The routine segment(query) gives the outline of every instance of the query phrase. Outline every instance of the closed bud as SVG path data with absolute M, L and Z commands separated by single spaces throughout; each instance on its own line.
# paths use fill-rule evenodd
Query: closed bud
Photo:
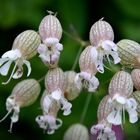
M 25 64 L 27 66 L 28 70 L 27 76 L 29 76 L 31 72 L 31 69 L 30 62 L 26 60 L 28 60 L 37 54 L 37 49 L 41 42 L 39 35 L 35 31 L 31 30 L 27 30 L 18 35 L 14 41 L 13 45 L 12 50 L 8 51 L 2 55 L 2 58 L 0 60 L 0 74 L 4 76 L 6 76 L 7 75 L 9 70 L 12 63 L 13 62 L 15 62 L 15 65 L 11 74 L 10 77 L 7 82 L 6 82 L 2 84 L 7 84 L 11 79 L 12 78 L 16 79 L 21 77 L 23 74 L 23 64 Z
M 64 73 L 65 75 L 66 82 L 65 80 L 66 84 L 66 86 L 65 93 L 64 93 L 66 98 L 69 100 L 73 100 L 78 97 L 82 89 L 82 85 L 79 89 L 76 85 L 75 82 L 76 72 L 72 71 L 68 71 Z
M 109 123 L 111 123 L 115 125 L 121 125 L 122 123 L 122 117 L 124 122 L 125 121 L 124 110 L 126 110 L 128 112 L 129 116 L 129 120 L 131 123 L 135 123 L 138 120 L 137 115 L 136 109 L 137 107 L 137 103 L 134 98 L 130 98 L 131 93 L 132 95 L 133 89 L 133 82 L 130 74 L 124 71 L 118 71 L 113 77 L 109 85 L 109 93 L 111 97 L 110 100 L 110 106 L 112 106 L 112 112 L 108 115 L 107 119 Z
M 52 12 L 48 12 L 51 14 L 47 16 L 43 18 L 43 19 L 40 24 L 39 29 L 39 33 L 43 42 L 43 44 L 41 44 L 38 48 L 38 53 L 40 54 L 39 56 L 42 60 L 48 67 L 53 68 L 57 67 L 57 64 L 59 60 L 60 54 L 60 53 L 63 49 L 63 45 L 58 42 L 60 41 L 62 34 L 62 29 L 61 25 L 59 21 L 56 17 L 57 16 L 52 15 L 51 16 Z
M 63 140 L 89 140 L 89 135 L 88 130 L 84 125 L 80 124 L 73 124 L 73 125 L 69 127 L 71 128 L 67 128 L 69 129 L 65 132 Z
M 50 93 L 51 97 L 57 101 L 59 101 L 62 107 L 61 109 L 65 111 L 64 112 L 63 114 L 65 115 L 69 115 L 71 112 L 71 106 L 72 108 L 71 102 L 70 104 L 64 96 L 65 89 L 66 87 L 65 76 L 63 71 L 59 68 L 53 68 L 55 69 L 50 69 L 47 74 L 45 78 L 45 86 L 48 93 Z
M 44 129 L 46 133 L 47 132 L 49 134 L 53 134 L 57 128 L 58 129 L 62 124 L 62 120 L 58 118 L 57 119 L 57 114 L 60 108 L 60 103 L 53 99 L 47 91 L 45 90 L 42 96 L 41 101 L 41 107 L 43 114 L 44 115 L 40 115 L 36 117 L 36 122 L 39 124 L 40 128 Z
M 11 118 L 10 133 L 12 130 L 12 124 L 18 121 L 19 117 L 20 108 L 28 106 L 34 103 L 39 95 L 40 91 L 40 86 L 38 82 L 34 79 L 27 79 L 29 80 L 24 80 L 18 83 L 14 88 L 11 95 L 7 98 L 6 104 L 6 108 L 8 112 L 5 117 L 0 121 L 3 121 L 12 111 L 13 113 L 13 114 Z
M 93 46 L 97 46 L 103 41 L 108 40 L 113 41 L 114 39 L 114 34 L 113 30 L 111 26 L 108 22 L 105 21 L 104 22 L 102 18 L 101 20 L 100 20 L 93 24 L 90 30 L 90 41 Z
M 139 69 L 135 69 L 133 70 L 132 70 L 131 74 L 134 85 L 134 87 L 138 90 L 140 90 L 140 70 Z
M 91 51 L 93 47 L 92 46 L 88 46 L 88 48 L 87 46 L 81 54 L 79 60 L 79 64 L 81 72 L 77 74 L 76 79 L 75 77 L 75 82 L 78 88 L 80 89 L 82 84 L 84 87 L 85 88 L 90 92 L 95 92 L 99 85 L 99 81 L 98 80 L 95 76 L 95 75 L 97 72 L 97 71 L 94 61 L 92 59 L 91 55 Z
M 136 42 L 132 40 L 124 39 L 120 41 L 117 43 L 118 48 L 118 52 L 119 56 L 121 59 L 121 64 L 127 67 L 134 68 L 140 68 L 140 59 L 139 55 L 140 51 L 140 45 Z
M 133 92 L 131 96 L 137 101 L 138 106 L 137 107 L 137 112 L 140 119 L 140 91 L 136 91 L 134 92 Z

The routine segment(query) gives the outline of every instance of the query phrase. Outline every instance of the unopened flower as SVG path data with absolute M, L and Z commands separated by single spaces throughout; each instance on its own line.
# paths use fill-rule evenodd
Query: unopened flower
M 91 129 L 91 134 L 95 136 L 96 138 L 97 136 L 97 140 L 116 140 L 115 132 L 112 129 L 112 124 L 111 124 L 107 121 L 107 117 L 108 115 L 111 111 L 111 107 L 109 103 L 109 97 L 110 99 L 109 95 L 108 95 L 104 97 L 101 101 L 98 108 L 97 119 L 98 117 L 98 123 L 97 125 L 93 125 Z
M 60 53 L 63 49 L 63 45 L 58 42 L 60 41 L 62 34 L 62 29 L 61 25 L 59 21 L 55 15 L 51 15 L 51 14 L 43 18 L 43 19 L 40 24 L 39 29 L 39 33 L 41 37 L 43 43 L 38 47 L 38 53 L 40 54 L 39 56 L 45 64 L 46 64 L 50 67 L 56 67 L 59 59 Z
M 47 92 L 49 92 L 52 98 L 56 100 L 57 101 L 59 101 L 62 107 L 61 109 L 65 111 L 64 112 L 63 114 L 65 115 L 69 115 L 71 112 L 71 106 L 72 108 L 71 102 L 70 104 L 64 96 L 65 88 L 66 88 L 65 77 L 64 72 L 59 68 L 53 68 L 55 69 L 50 69 L 47 74 L 45 78 L 45 85 Z
M 73 124 L 73 125 L 69 127 L 67 131 L 65 132 L 63 140 L 89 140 L 89 135 L 88 130 L 84 125 L 80 124 Z
M 17 122 L 19 118 L 19 116 L 20 108 L 28 106 L 34 103 L 39 95 L 40 91 L 40 86 L 38 82 L 34 79 L 27 79 L 29 80 L 24 80 L 18 83 L 14 88 L 10 96 L 7 98 L 6 103 L 6 108 L 8 112 L 2 120 L 0 120 L 1 123 L 9 114 L 13 112 L 13 114 L 11 118 L 10 132 L 12 131 L 12 127 L 13 123 Z
M 140 70 L 139 69 L 136 69 L 132 70 L 131 74 L 134 85 L 135 88 L 140 91 Z
M 27 66 L 28 70 L 27 76 L 29 76 L 31 72 L 31 68 L 30 63 L 28 60 L 37 54 L 37 49 L 41 41 L 39 36 L 36 31 L 30 30 L 28 30 L 23 32 L 17 36 L 13 43 L 12 50 L 8 51 L 2 55 L 2 58 L 0 58 L 0 74 L 4 76 L 6 76 L 7 75 L 9 70 L 12 63 L 13 62 L 15 62 L 15 65 L 10 76 L 10 77 L 7 82 L 6 82 L 2 84 L 7 84 L 11 79 L 12 78 L 16 79 L 21 77 L 23 73 L 23 64 L 25 64 Z
M 119 56 L 121 59 L 121 64 L 127 67 L 134 68 L 140 68 L 140 58 L 139 54 L 140 50 L 140 44 L 132 40 L 127 39 L 124 39 L 120 40 L 117 44 L 118 48 L 118 52 Z
M 96 67 L 99 72 L 104 73 L 103 60 L 103 59 L 106 55 L 109 62 L 110 60 L 109 55 L 111 55 L 114 61 L 114 64 L 116 64 L 120 62 L 120 59 L 118 55 L 117 50 L 118 49 L 116 44 L 113 42 L 114 38 L 114 35 L 113 30 L 110 24 L 105 21 L 103 21 L 102 19 L 100 20 L 93 24 L 93 25 L 90 30 L 90 40 L 91 44 L 93 47 L 91 51 L 92 57 L 95 62 Z
M 75 78 L 77 73 L 73 71 L 67 71 L 63 74 L 65 74 L 65 80 L 66 78 L 65 83 L 66 81 L 65 97 L 69 100 L 73 100 L 78 97 L 82 89 L 82 86 L 78 88 L 75 83 Z
M 135 123 L 138 119 L 136 110 L 137 106 L 137 103 L 135 99 L 134 98 L 130 98 L 131 93 L 132 95 L 133 89 L 133 82 L 130 74 L 124 71 L 118 71 L 113 77 L 109 85 L 109 93 L 111 97 L 110 100 L 110 104 L 112 107 L 113 108 L 111 113 L 109 114 L 107 118 L 108 122 L 109 122 L 115 125 L 119 125 L 122 124 L 122 117 L 125 122 L 125 117 L 124 113 L 125 109 L 128 113 L 129 115 L 129 120 L 131 123 Z
M 41 99 L 41 110 L 42 108 L 43 115 L 40 115 L 36 117 L 36 122 L 39 124 L 40 128 L 44 129 L 48 134 L 53 134 L 57 128 L 58 129 L 62 124 L 62 120 L 58 118 L 57 119 L 57 114 L 60 108 L 60 103 L 53 99 L 47 91 L 45 90 Z
M 81 72 L 77 74 L 76 78 L 75 79 L 75 83 L 80 90 L 82 84 L 89 92 L 93 92 L 97 90 L 95 89 L 97 89 L 99 85 L 99 81 L 98 80 L 95 76 L 95 75 L 97 72 L 97 71 L 94 61 L 92 60 L 91 53 L 90 53 L 92 49 L 92 46 L 87 46 L 89 47 L 86 47 L 82 53 L 81 53 L 79 61 L 80 70 Z

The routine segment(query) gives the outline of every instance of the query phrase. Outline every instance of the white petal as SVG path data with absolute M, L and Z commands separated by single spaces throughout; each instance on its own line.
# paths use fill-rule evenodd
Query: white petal
M 8 58 L 1 58 L 0 61 L 0 66 L 4 63 L 10 59 Z
M 23 73 L 23 70 L 19 69 L 17 69 L 17 70 L 12 77 L 13 79 L 17 79 L 22 77 Z
M 28 70 L 27 77 L 30 75 L 31 71 L 31 66 L 29 61 L 25 60 L 23 60 L 23 63 L 27 66 Z
M 92 76 L 89 82 L 89 86 L 88 90 L 89 92 L 93 92 L 96 91 L 97 87 L 98 89 L 99 84 L 99 80 L 94 76 Z
M 11 65 L 12 61 L 10 60 L 4 64 L 0 69 L 0 74 L 4 76 L 6 76 L 7 75 Z
M 43 103 L 43 111 L 46 113 L 48 113 L 50 106 L 52 102 L 52 101 L 48 95 L 47 94 L 44 98 Z
M 108 51 L 112 49 L 113 51 L 117 51 L 117 46 L 114 42 L 109 40 L 106 40 L 102 42 L 102 48 L 104 48 L 104 50 L 108 50 Z
M 56 127 L 57 125 L 56 129 L 57 129 L 62 126 L 62 122 L 63 124 L 62 120 L 57 118 L 56 121 Z
M 99 61 L 98 60 L 96 64 L 95 62 L 97 70 L 101 73 L 105 73 L 104 72 L 103 62 Z
M 58 42 L 55 46 L 57 50 L 62 51 L 63 49 L 63 45 L 59 43 Z
M 38 56 L 42 59 L 42 61 L 45 63 L 50 63 L 50 55 L 47 54 L 47 55 L 42 54 Z
M 110 54 L 113 58 L 114 60 L 114 64 L 118 64 L 121 60 L 119 57 L 117 52 L 110 52 Z
M 117 96 L 115 100 L 119 103 L 123 105 L 126 103 L 126 99 L 124 97 L 120 96 L 118 96 L 118 98 Z
M 41 44 L 39 45 L 37 50 L 39 54 L 43 54 L 46 53 L 47 48 L 45 44 Z
M 107 121 L 112 124 L 117 125 L 118 125 L 122 124 L 122 120 L 120 110 L 113 110 L 107 117 Z
M 44 42 L 47 46 L 51 46 L 54 45 L 60 41 L 56 38 L 47 38 Z
M 2 55 L 2 58 L 8 58 L 12 60 L 16 60 L 16 59 L 21 57 L 21 55 L 20 50 L 16 49 L 14 50 L 12 50 L 8 51 Z
M 138 121 L 138 115 L 136 111 L 134 110 L 130 110 L 128 111 L 129 115 L 129 119 L 130 123 L 134 123 Z
M 74 82 L 77 88 L 80 89 L 81 89 L 82 85 L 81 79 L 80 78 L 78 73 L 75 77 Z
M 59 59 L 59 55 L 55 54 L 54 53 L 51 57 L 51 61 L 54 62 L 58 60 Z
M 97 61 L 98 55 L 98 50 L 97 52 L 96 47 L 92 47 L 91 50 L 91 55 L 94 61 Z
M 54 98 L 56 100 L 60 100 L 62 94 L 60 90 L 57 90 L 51 93 L 52 98 Z

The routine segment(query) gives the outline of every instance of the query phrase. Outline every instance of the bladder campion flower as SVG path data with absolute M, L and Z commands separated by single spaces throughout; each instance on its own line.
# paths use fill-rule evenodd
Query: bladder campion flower
M 60 103 L 53 99 L 49 93 L 48 94 L 46 90 L 45 90 L 41 99 L 41 110 L 42 108 L 43 115 L 37 116 L 36 118 L 36 122 L 39 124 L 40 128 L 44 129 L 48 134 L 53 134 L 57 128 L 58 129 L 62 124 L 62 120 L 57 118 L 57 114 L 60 108 Z
M 109 97 L 110 99 L 109 95 L 106 95 L 101 101 L 98 108 L 97 116 L 98 120 L 98 124 L 97 125 L 93 125 L 91 129 L 91 133 L 92 135 L 97 136 L 97 140 L 116 140 L 115 133 L 112 129 L 112 124 L 111 124 L 107 121 L 107 117 L 108 115 L 111 111 L 111 107 L 109 103 Z
M 6 76 L 7 75 L 9 70 L 12 63 L 13 62 L 15 62 L 15 65 L 10 76 L 10 77 L 7 82 L 2 83 L 5 84 L 7 84 L 11 79 L 12 78 L 16 79 L 21 77 L 23 73 L 23 64 L 25 64 L 27 66 L 28 70 L 27 76 L 29 76 L 31 72 L 31 68 L 30 63 L 28 60 L 37 54 L 37 49 L 39 45 L 41 42 L 39 35 L 35 31 L 31 30 L 26 30 L 17 36 L 13 43 L 12 50 L 8 51 L 2 55 L 2 58 L 0 60 L 0 74 L 4 76 Z
M 48 93 L 50 93 L 51 97 L 57 101 L 60 102 L 60 103 L 62 107 L 61 109 L 64 110 L 64 114 L 63 112 L 64 115 L 68 115 L 72 112 L 71 111 L 72 104 L 68 102 L 66 98 L 64 96 L 65 89 L 66 87 L 65 76 L 63 71 L 59 68 L 53 68 L 55 69 L 50 69 L 47 74 L 45 78 L 45 86 Z
M 52 12 L 48 12 L 51 13 L 45 17 L 44 17 L 39 26 L 39 33 L 41 37 L 43 43 L 38 47 L 38 53 L 40 54 L 39 56 L 45 64 L 46 64 L 50 67 L 56 67 L 59 59 L 60 53 L 63 49 L 63 45 L 58 42 L 60 41 L 62 34 L 62 28 L 60 23 L 56 16 L 57 15 L 52 15 Z
M 11 118 L 11 121 L 10 130 L 8 131 L 12 132 L 12 127 L 13 123 L 17 122 L 19 118 L 19 116 L 20 108 L 28 106 L 34 103 L 39 95 L 40 91 L 40 86 L 38 82 L 34 79 L 26 79 L 28 80 L 24 80 L 18 83 L 14 88 L 10 96 L 7 98 L 6 103 L 6 108 L 8 112 L 2 120 L 0 120 L 1 123 L 9 114 L 13 112 L 13 114 Z
M 125 121 L 124 111 L 125 111 L 126 109 L 129 114 L 129 120 L 131 123 L 135 123 L 138 119 L 136 110 L 137 106 L 137 103 L 134 98 L 130 98 L 130 96 L 133 92 L 133 82 L 130 74 L 124 71 L 118 71 L 113 77 L 109 85 L 109 93 L 111 97 L 110 100 L 110 105 L 111 105 L 113 109 L 111 113 L 109 114 L 107 118 L 108 122 L 109 122 L 115 125 L 119 125 L 122 124 L 122 115 L 124 120 Z
M 111 55 L 114 61 L 114 64 L 116 64 L 120 62 L 120 59 L 117 52 L 117 45 L 113 42 L 114 38 L 114 33 L 112 28 L 110 24 L 102 19 L 93 24 L 90 30 L 90 40 L 91 44 L 93 47 L 91 51 L 92 57 L 95 62 L 96 67 L 99 72 L 104 73 L 103 60 L 104 56 L 107 56 L 108 61 L 110 62 L 109 54 L 110 55 Z
M 82 53 L 81 53 L 79 61 L 79 65 L 81 72 L 77 74 L 76 78 L 75 79 L 75 83 L 80 90 L 82 84 L 89 92 L 95 92 L 99 85 L 99 81 L 98 80 L 95 76 L 95 75 L 97 72 L 97 71 L 94 61 L 92 60 L 91 53 L 90 54 L 92 47 L 93 46 L 90 46 L 86 47 Z

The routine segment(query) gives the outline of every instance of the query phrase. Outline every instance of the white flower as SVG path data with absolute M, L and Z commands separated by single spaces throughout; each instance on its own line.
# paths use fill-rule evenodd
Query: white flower
M 103 57 L 104 59 L 105 55 L 110 63 L 110 60 L 109 55 L 111 55 L 114 61 L 114 64 L 116 64 L 120 62 L 121 60 L 118 55 L 117 50 L 117 45 L 113 42 L 109 40 L 104 40 L 106 41 L 103 41 L 99 44 L 101 45 L 96 46 L 91 49 L 91 53 L 92 57 L 95 62 L 96 67 L 97 69 L 100 73 L 104 73 L 104 69 L 103 64 L 104 66 L 103 61 Z
M 58 129 L 62 124 L 62 120 L 60 119 L 55 118 L 53 115 L 43 115 L 41 116 L 37 116 L 36 118 L 36 122 L 39 124 L 40 128 L 41 128 L 47 131 L 48 134 L 53 134 L 57 128 Z
M 60 44 L 58 39 L 54 38 L 47 38 L 44 42 L 44 44 L 40 44 L 38 48 L 38 53 L 40 54 L 39 56 L 45 64 L 52 64 L 58 61 L 59 60 L 60 52 L 61 50 L 62 52 L 63 48 L 62 44 Z
M 13 112 L 13 115 L 11 117 L 11 123 L 9 131 L 11 134 L 12 130 L 13 123 L 17 122 L 19 118 L 20 107 L 16 104 L 14 98 L 8 98 L 6 102 L 6 108 L 8 112 L 7 113 L 0 121 L 1 122 L 7 118 L 9 114 Z
M 25 64 L 27 66 L 28 70 L 27 76 L 29 76 L 31 72 L 31 68 L 30 63 L 29 61 L 23 59 L 22 56 L 22 55 L 19 49 L 16 49 L 8 51 L 2 55 L 2 58 L 0 58 L 0 74 L 4 76 L 6 76 L 7 75 L 9 70 L 12 63 L 13 62 L 15 62 L 15 65 L 9 78 L 7 81 L 8 82 L 3 82 L 3 84 L 7 84 L 11 79 L 12 78 L 16 79 L 20 78 L 23 74 L 23 69 L 22 65 Z
M 124 113 L 125 109 L 128 113 L 129 115 L 129 120 L 131 123 L 135 123 L 138 119 L 138 115 L 136 110 L 137 108 L 137 101 L 136 103 L 135 99 L 131 98 L 127 99 L 126 97 L 121 96 L 118 94 L 117 94 L 112 98 L 114 99 L 110 99 L 110 104 L 113 108 L 112 112 L 108 115 L 107 119 L 109 123 L 111 123 L 115 125 L 122 125 L 122 118 L 124 122 L 125 120 L 125 113 L 124 115 L 125 111 Z
M 99 85 L 99 82 L 97 78 L 93 75 L 87 72 L 80 72 L 80 73 L 76 75 L 75 79 L 75 83 L 77 86 L 77 88 L 80 88 L 82 84 L 83 79 L 84 81 L 83 85 L 84 84 L 83 86 L 88 89 L 89 92 L 95 92 Z
M 71 111 L 72 104 L 67 101 L 67 100 L 63 95 L 60 89 L 58 90 L 57 90 L 51 93 L 51 97 L 55 100 L 60 103 L 62 107 L 61 106 L 62 111 L 63 109 L 64 111 L 63 115 L 67 116 L 68 115 L 72 112 Z

